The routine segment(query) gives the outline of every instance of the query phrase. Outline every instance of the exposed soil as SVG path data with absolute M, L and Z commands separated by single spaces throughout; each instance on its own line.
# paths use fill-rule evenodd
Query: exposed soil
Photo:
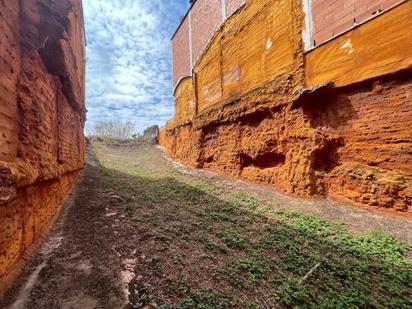
M 409 307 L 412 273 L 409 245 L 394 238 L 412 243 L 412 222 L 325 200 L 309 200 L 287 197 L 266 186 L 249 183 L 208 172 L 186 168 L 168 159 L 158 147 L 143 145 L 130 146 L 95 143 L 94 149 L 99 159 L 99 164 L 90 148 L 87 153 L 87 167 L 82 173 L 71 196 L 64 206 L 59 218 L 39 249 L 27 262 L 24 270 L 0 304 L 1 308 L 261 308 L 291 307 L 298 304 L 302 306 L 369 307 L 377 304 L 384 307 Z M 373 230 L 389 232 L 396 237 L 369 233 Z
M 116 237 L 111 227 L 114 218 L 106 217 L 106 208 L 108 200 L 102 189 L 101 172 L 89 148 L 87 155 L 88 164 L 78 180 L 75 188 L 63 208 L 59 218 L 37 253 L 30 258 L 22 274 L 6 294 L 0 307 L 17 309 L 24 308 L 120 308 L 125 301 L 120 275 L 121 269 L 119 254 L 115 250 Z

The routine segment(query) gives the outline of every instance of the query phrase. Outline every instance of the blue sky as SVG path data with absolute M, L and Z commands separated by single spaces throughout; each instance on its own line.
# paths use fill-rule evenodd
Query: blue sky
M 188 0 L 83 0 L 87 41 L 87 89 L 86 102 L 88 110 L 88 118 L 87 127 L 93 126 L 95 122 L 105 120 L 118 120 L 125 121 L 130 120 L 136 123 L 136 131 L 140 132 L 147 127 L 156 124 L 162 125 L 173 116 L 172 78 L 171 43 L 170 39 L 188 7 Z

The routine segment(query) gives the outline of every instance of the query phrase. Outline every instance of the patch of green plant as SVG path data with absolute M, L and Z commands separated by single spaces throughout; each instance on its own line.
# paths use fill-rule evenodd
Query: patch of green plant
M 258 308 L 256 305 L 250 302 L 241 302 L 237 300 L 230 296 L 224 295 L 220 295 L 211 290 L 194 291 L 188 296 L 185 297 L 180 304 L 179 308 L 184 309 L 217 309 L 236 308 L 253 309 Z
M 227 264 L 223 271 L 223 272 L 232 283 L 233 284 L 239 287 L 244 288 L 253 286 L 257 282 L 267 279 L 267 275 L 270 271 L 270 265 L 264 258 L 260 258 L 257 256 L 250 258 L 246 260 L 239 260 L 231 259 Z
M 159 232 L 150 232 L 149 234 L 152 238 L 163 241 L 163 242 L 167 242 L 167 243 L 171 242 L 172 239 L 168 236 Z
M 203 236 L 198 239 L 202 244 L 203 242 L 203 244 L 206 249 L 210 251 L 217 252 L 225 254 L 229 253 L 228 252 L 228 248 L 222 244 L 220 244 L 212 240 L 205 236 Z
M 234 205 L 240 205 L 247 208 L 254 210 L 258 207 L 260 203 L 259 199 L 246 192 L 241 191 L 233 194 L 230 200 Z
M 412 263 L 408 256 L 412 246 L 389 235 L 376 232 L 359 236 L 353 235 L 343 224 L 319 216 L 292 211 L 280 210 L 269 203 L 265 202 L 246 192 L 231 193 L 221 188 L 217 189 L 195 177 L 174 173 L 173 177 L 151 178 L 117 173 L 116 169 L 103 169 L 106 189 L 121 193 L 121 197 L 139 204 L 139 209 L 135 209 L 136 216 L 142 208 L 138 223 L 151 229 L 150 235 L 157 239 L 155 252 L 160 252 L 161 247 L 176 242 L 198 245 L 202 259 L 210 258 L 219 262 L 210 272 L 210 280 L 229 288 L 223 293 L 216 288 L 211 290 L 191 291 L 187 283 L 192 274 L 188 271 L 189 267 L 177 257 L 171 257 L 171 263 L 185 271 L 184 281 L 174 279 L 176 294 L 183 298 L 180 305 L 163 305 L 172 308 L 254 308 L 252 304 L 243 304 L 235 298 L 240 295 L 254 299 L 271 297 L 269 303 L 277 302 L 288 308 L 412 308 L 411 296 L 412 286 Z M 156 267 L 150 267 L 150 273 L 156 274 Z M 153 211 L 146 211 L 153 205 Z
M 218 236 L 223 239 L 224 243 L 230 248 L 235 249 L 243 249 L 245 248 L 247 244 L 247 240 L 246 236 L 236 231 L 230 230 L 224 230 L 226 231 L 221 231 L 217 233 L 217 237 Z
M 135 204 L 131 203 L 126 203 L 128 204 L 123 205 L 123 208 L 126 213 L 128 216 L 132 216 L 135 209 Z

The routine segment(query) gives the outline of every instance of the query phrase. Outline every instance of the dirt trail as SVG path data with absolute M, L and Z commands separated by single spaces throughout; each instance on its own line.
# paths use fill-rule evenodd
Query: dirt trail
M 27 308 L 120 308 L 125 301 L 120 275 L 120 262 L 116 253 L 112 248 L 113 231 L 111 229 L 112 219 L 105 216 L 106 197 L 102 196 L 101 173 L 90 148 L 87 153 L 87 166 L 78 179 L 76 186 L 66 203 L 56 223 L 44 240 L 39 251 L 30 258 L 22 274 L 6 295 L 0 308 L 20 309 Z
M 0 308 L 141 308 L 150 303 L 164 304 L 163 308 L 244 308 L 276 308 L 286 305 L 281 292 L 274 298 L 275 286 L 293 276 L 301 277 L 318 261 L 320 255 L 325 255 L 332 265 L 338 264 L 342 255 L 348 255 L 344 262 L 350 270 L 351 251 L 342 250 L 331 240 L 341 232 L 325 221 L 299 216 L 305 226 L 303 238 L 300 224 L 281 212 L 277 222 L 258 211 L 263 204 L 278 210 L 287 209 L 308 213 L 343 222 L 354 234 L 363 234 L 372 230 L 390 232 L 398 238 L 411 242 L 411 222 L 324 200 L 307 200 L 283 196 L 271 188 L 229 178 L 209 172 L 186 168 L 168 159 L 158 147 L 144 145 L 128 148 L 96 144 L 94 148 L 103 167 L 99 166 L 91 150 L 87 152 L 87 166 L 80 176 L 75 189 L 66 203 L 56 223 L 40 248 L 29 260 L 22 274 L 0 304 Z M 293 238 L 297 241 L 279 249 L 263 247 L 260 243 L 284 243 Z M 329 268 L 330 276 L 323 278 L 322 283 L 331 279 L 330 288 L 337 279 Z M 305 228 L 316 223 L 316 237 Z M 297 248 L 297 253 L 291 254 L 289 245 Z M 270 268 L 278 262 L 276 272 Z M 374 276 L 372 269 L 370 275 L 365 270 L 365 276 Z M 245 210 L 236 210 L 239 203 Z M 375 258 L 367 255 L 367 261 Z M 271 260 L 264 260 L 269 255 Z

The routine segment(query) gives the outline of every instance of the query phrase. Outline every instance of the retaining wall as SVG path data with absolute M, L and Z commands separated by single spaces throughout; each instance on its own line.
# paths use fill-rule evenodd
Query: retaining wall
M 78 172 L 84 165 L 85 140 L 83 131 L 86 113 L 84 95 L 85 97 L 85 41 L 81 0 L 23 0 L 21 1 L 0 1 L 0 194 L 0 291 L 7 285 L 9 272 L 42 234 L 58 211 L 62 202 L 69 192 Z

